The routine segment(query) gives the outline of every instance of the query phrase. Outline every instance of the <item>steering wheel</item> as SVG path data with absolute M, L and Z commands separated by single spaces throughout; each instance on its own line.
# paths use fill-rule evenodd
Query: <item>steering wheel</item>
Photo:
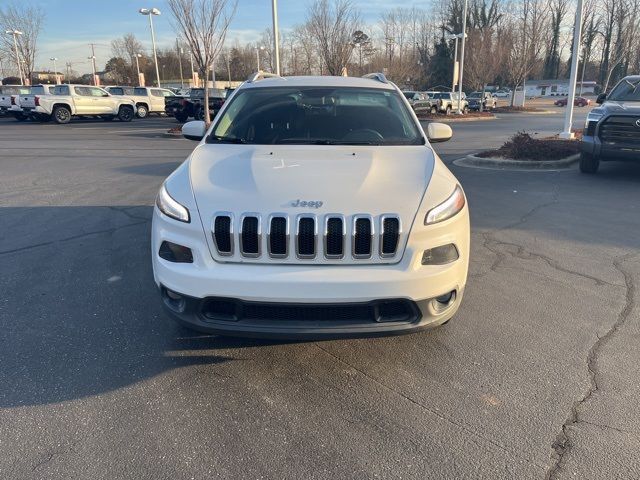
M 384 137 L 377 131 L 372 129 L 363 129 L 353 130 L 346 134 L 342 139 L 344 141 L 362 141 L 366 142 L 369 141 L 373 142 L 380 141 L 384 140 Z

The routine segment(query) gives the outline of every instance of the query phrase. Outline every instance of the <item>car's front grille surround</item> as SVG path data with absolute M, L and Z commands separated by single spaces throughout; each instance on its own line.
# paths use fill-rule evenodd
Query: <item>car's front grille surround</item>
M 640 128 L 636 123 L 640 118 L 637 116 L 614 116 L 607 117 L 598 127 L 600 140 L 605 145 L 629 146 L 633 148 L 640 148 Z
M 274 213 L 267 215 L 251 212 L 235 216 L 228 212 L 218 212 L 213 217 L 211 236 L 216 253 L 223 261 L 267 259 L 276 262 L 291 263 L 296 260 L 335 263 L 351 260 L 356 262 L 393 262 L 401 257 L 403 235 L 401 219 L 397 214 L 386 214 L 375 216 L 368 214 L 357 214 L 348 216 L 338 213 L 332 213 L 321 215 L 306 213 L 294 216 L 284 213 Z

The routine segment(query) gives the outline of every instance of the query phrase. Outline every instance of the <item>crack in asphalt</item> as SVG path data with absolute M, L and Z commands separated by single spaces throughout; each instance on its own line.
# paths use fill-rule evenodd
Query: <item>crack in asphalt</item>
M 471 428 L 452 419 L 418 401 L 404 393 L 382 382 L 376 378 L 370 375 L 365 371 L 355 366 L 338 356 L 334 354 L 317 343 L 313 343 L 317 348 L 338 362 L 349 367 L 384 389 L 400 397 L 423 410 L 432 414 L 442 420 L 480 439 L 489 443 L 505 453 L 514 456 L 523 460 L 529 464 L 538 468 L 543 471 L 545 467 L 532 461 L 518 453 L 511 450 L 497 442 L 484 436 Z
M 51 451 L 45 454 L 45 458 L 32 466 L 31 471 L 34 472 L 41 467 L 51 462 L 54 457 L 63 455 L 71 453 L 75 453 L 74 448 L 77 442 L 71 444 L 68 449 Z
M 150 217 L 143 217 L 132 214 L 129 210 L 136 208 L 140 208 L 136 206 L 130 207 L 125 207 L 109 206 L 108 208 L 111 210 L 121 213 L 130 218 L 134 220 L 150 221 Z
M 108 229 L 99 230 L 80 234 L 68 237 L 26 246 L 8 250 L 0 251 L 0 256 L 29 250 L 41 247 L 75 240 L 89 236 L 112 233 L 122 229 L 144 224 L 150 222 L 146 218 L 144 221 L 140 221 Z
M 590 383 L 589 387 L 582 397 L 573 403 L 568 417 L 562 425 L 560 431 L 552 445 L 552 459 L 545 478 L 551 480 L 555 478 L 562 467 L 565 456 L 570 452 L 572 445 L 568 431 L 570 427 L 583 423 L 595 424 L 580 419 L 578 409 L 584 404 L 599 390 L 597 361 L 600 350 L 604 347 L 626 322 L 635 307 L 636 286 L 632 274 L 624 268 L 624 263 L 638 254 L 636 253 L 628 253 L 617 257 L 613 261 L 613 267 L 623 275 L 626 287 L 625 303 L 616 320 L 602 337 L 598 336 L 596 341 L 589 349 L 586 360 L 586 364 L 589 375 Z M 606 427 L 616 430 L 616 427 Z

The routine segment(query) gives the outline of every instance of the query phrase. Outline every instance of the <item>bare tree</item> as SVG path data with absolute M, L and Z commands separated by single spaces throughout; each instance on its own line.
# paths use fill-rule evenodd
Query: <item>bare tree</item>
M 353 5 L 350 0 L 334 0 L 331 5 L 328 0 L 316 0 L 310 9 L 307 21 L 308 29 L 317 42 L 320 56 L 331 75 L 340 75 L 347 66 L 353 50 L 352 35 L 358 28 L 360 17 L 358 12 Z
M 140 42 L 137 39 L 133 33 L 127 33 L 120 38 L 116 39 L 111 42 L 111 49 L 113 57 L 127 59 L 129 62 L 129 66 L 132 72 L 131 78 L 137 78 L 136 61 L 136 55 L 145 53 L 144 48 Z
M 236 11 L 237 1 L 225 0 L 168 0 L 168 4 L 175 18 L 175 27 L 178 32 L 186 41 L 193 55 L 195 63 L 204 81 L 204 119 L 208 126 L 210 122 L 209 95 L 208 78 L 216 58 L 223 47 L 229 25 Z
M 17 60 L 12 36 L 8 35 L 0 35 L 0 53 L 4 58 L 11 59 L 14 65 L 20 64 L 26 78 L 30 80 L 35 67 L 35 60 L 37 49 L 37 42 L 42 26 L 44 19 L 44 11 L 38 7 L 28 6 L 18 3 L 12 3 L 0 9 L 0 28 L 3 34 L 6 29 L 21 31 L 22 35 L 17 36 L 18 56 Z
M 517 87 L 522 86 L 530 73 L 540 61 L 541 53 L 544 47 L 544 38 L 547 33 L 549 6 L 545 0 L 521 0 L 514 16 L 511 27 L 513 43 L 506 60 L 508 77 L 512 84 L 514 94 Z M 514 98 L 513 93 L 511 103 L 513 104 Z

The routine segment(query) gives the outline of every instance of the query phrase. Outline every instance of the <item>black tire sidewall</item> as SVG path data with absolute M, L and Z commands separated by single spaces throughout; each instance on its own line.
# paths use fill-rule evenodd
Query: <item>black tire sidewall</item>
M 132 107 L 125 106 L 121 106 L 119 110 L 118 115 L 119 120 L 123 122 L 128 122 L 132 121 L 134 115 Z
M 599 158 L 590 154 L 584 152 L 580 154 L 580 160 L 579 167 L 581 172 L 588 174 L 593 174 L 597 173 L 600 163 Z
M 71 114 L 70 110 L 66 107 L 62 107 L 61 106 L 54 108 L 53 115 L 54 121 L 59 124 L 66 124 L 70 122 L 71 118 Z M 59 119 L 58 114 L 58 113 L 62 111 L 66 111 L 67 115 L 65 119 Z

